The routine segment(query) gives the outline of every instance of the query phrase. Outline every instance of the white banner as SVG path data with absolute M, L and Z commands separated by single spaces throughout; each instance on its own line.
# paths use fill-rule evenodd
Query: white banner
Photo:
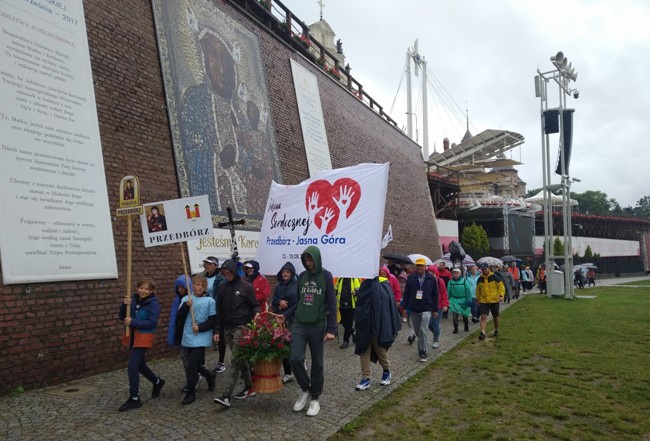
M 317 77 L 292 59 L 291 65 L 303 137 L 310 176 L 314 177 L 319 171 L 332 169 L 331 161 L 319 92 Z
M 203 260 L 210 256 L 216 256 L 221 264 L 232 256 L 231 243 L 231 234 L 229 230 L 225 229 L 213 229 L 213 236 L 188 241 L 188 251 L 192 275 L 203 271 Z M 256 231 L 235 230 L 235 239 L 240 261 L 253 260 L 255 256 L 259 243 L 260 233 Z M 267 274 L 264 268 L 260 268 L 263 274 Z M 269 274 L 276 275 L 277 271 Z
M 187 241 L 212 236 L 213 228 L 209 203 L 207 194 L 193 197 L 157 202 L 144 205 L 144 213 L 140 217 L 145 247 L 149 247 Z
M 378 274 L 389 164 L 361 164 L 357 166 L 320 172 L 316 176 L 297 185 L 289 186 L 272 183 L 264 217 L 256 259 L 266 274 L 275 274 L 286 261 L 291 261 L 299 272 L 304 268 L 299 257 L 308 245 L 316 245 L 320 250 L 324 267 L 336 277 L 372 278 Z
M 117 268 L 93 85 L 82 0 L 52 1 L 32 1 L 0 0 L 0 143 L 0 243 L 4 284 L 91 279 L 117 278 Z

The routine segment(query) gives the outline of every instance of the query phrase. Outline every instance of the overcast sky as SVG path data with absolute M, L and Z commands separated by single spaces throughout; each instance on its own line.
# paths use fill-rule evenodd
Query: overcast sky
M 575 108 L 573 147 L 570 174 L 583 182 L 573 184 L 572 191 L 601 190 L 624 206 L 634 206 L 640 198 L 650 193 L 650 3 L 646 0 L 548 0 L 543 2 L 512 0 L 400 0 L 324 0 L 323 16 L 343 43 L 344 53 L 354 76 L 369 94 L 388 110 L 397 96 L 391 115 L 402 127 L 406 125 L 406 86 L 403 77 L 406 50 L 418 39 L 420 52 L 427 60 L 431 74 L 429 101 L 429 146 L 441 151 L 444 136 L 458 144 L 465 132 L 464 110 L 469 109 L 470 130 L 474 135 L 486 129 L 503 129 L 521 133 L 526 143 L 511 152 L 511 157 L 524 163 L 517 170 L 530 189 L 542 186 L 540 110 L 540 99 L 535 97 L 533 78 L 538 68 L 543 72 L 554 69 L 548 57 L 562 50 L 579 75 L 572 87 L 580 89 L 579 99 L 567 98 L 567 107 Z M 316 0 L 284 0 L 284 4 L 308 25 L 318 21 L 320 8 Z M 550 107 L 557 106 L 558 86 L 549 82 Z M 551 136 L 553 169 L 557 151 L 558 135 Z M 413 102 L 417 104 L 420 85 L 413 84 Z M 455 104 L 443 103 L 445 95 L 450 96 Z M 420 143 L 422 138 L 420 121 L 418 128 Z

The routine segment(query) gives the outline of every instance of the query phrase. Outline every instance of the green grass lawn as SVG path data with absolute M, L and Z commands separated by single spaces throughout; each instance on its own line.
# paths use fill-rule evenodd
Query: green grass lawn
M 363 439 L 392 440 L 396 439 L 423 440 L 437 439 L 470 441 L 480 439 L 629 440 L 650 439 L 650 288 L 601 287 L 588 290 L 596 298 L 571 301 L 530 294 L 503 312 L 500 337 L 479 342 L 474 334 L 336 434 L 332 440 Z
M 639 280 L 641 281 L 629 282 L 620 285 L 628 285 L 645 286 L 649 286 L 650 288 L 650 280 Z

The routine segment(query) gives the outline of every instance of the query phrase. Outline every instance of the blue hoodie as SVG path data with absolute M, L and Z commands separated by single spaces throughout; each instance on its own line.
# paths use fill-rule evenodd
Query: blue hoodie
M 168 329 L 168 333 L 167 342 L 170 347 L 176 346 L 180 345 L 180 342 L 175 342 L 175 335 L 176 319 L 178 310 L 180 306 L 180 300 L 187 294 L 180 294 L 178 288 L 183 287 L 187 289 L 186 282 L 186 275 L 182 274 L 176 280 L 174 284 L 174 291 L 176 295 L 173 300 L 170 315 Z M 193 289 L 191 279 L 189 279 L 189 291 L 193 293 Z

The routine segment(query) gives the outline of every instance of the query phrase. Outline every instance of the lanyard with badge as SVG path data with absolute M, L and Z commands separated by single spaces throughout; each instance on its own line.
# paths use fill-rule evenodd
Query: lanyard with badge
M 425 276 L 420 277 L 422 278 L 418 277 L 419 288 L 416 292 L 416 300 L 422 300 L 423 296 L 423 286 L 425 278 Z

